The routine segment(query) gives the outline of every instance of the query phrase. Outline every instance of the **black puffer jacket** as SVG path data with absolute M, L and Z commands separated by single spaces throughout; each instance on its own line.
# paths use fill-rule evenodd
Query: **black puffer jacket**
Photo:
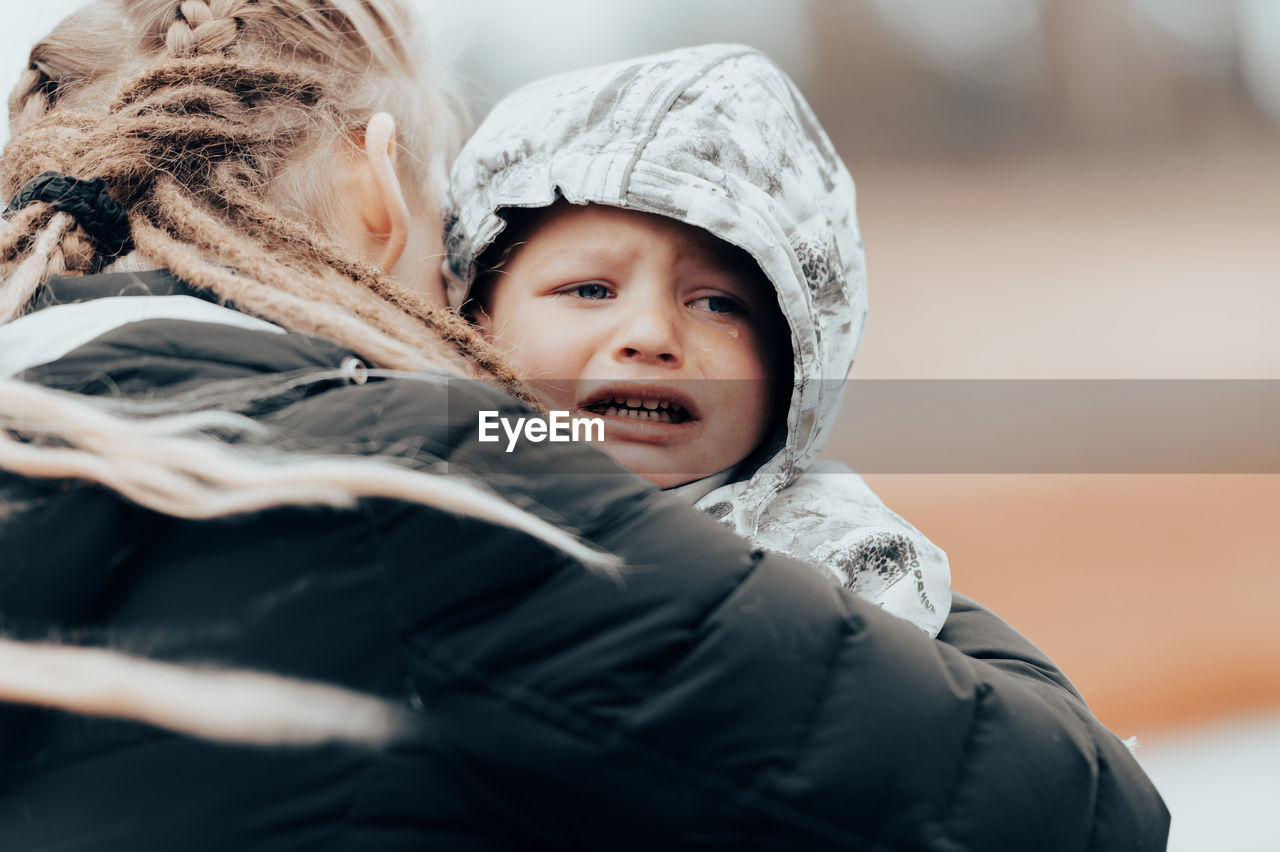
M 487 850 L 578 849 L 1163 850 L 1169 814 L 1123 744 L 1099 724 L 1054 665 L 1001 621 L 960 596 L 938 641 L 861 601 L 804 566 L 756 552 L 700 514 L 579 446 L 523 443 L 515 453 L 475 441 L 477 408 L 519 411 L 522 405 L 478 384 L 438 379 L 319 385 L 277 396 L 255 412 L 296 443 L 390 450 L 480 476 L 501 493 L 578 529 L 589 540 L 622 556 L 630 568 L 619 585 L 518 534 L 393 501 L 367 501 L 354 511 L 288 509 L 214 522 L 184 522 L 143 511 L 102 490 L 0 478 L 0 495 L 22 508 L 0 516 L 0 616 L 9 634 L 105 644 L 166 660 L 213 661 L 341 684 L 414 706 L 425 722 L 424 735 L 381 751 L 338 747 L 266 750 L 212 745 L 139 725 L 10 707 L 0 713 L 0 850 Z M 25 376 L 31 381 L 87 393 L 141 394 L 190 390 L 220 379 L 330 370 L 351 354 L 314 338 L 170 320 L 128 324 Z M 106 276 L 75 283 L 84 298 L 120 289 Z

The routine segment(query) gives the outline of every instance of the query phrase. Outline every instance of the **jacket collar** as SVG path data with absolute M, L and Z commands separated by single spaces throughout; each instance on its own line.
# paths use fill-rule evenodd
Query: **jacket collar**
M 188 296 L 216 304 L 225 304 L 213 293 L 187 284 L 167 270 L 151 270 L 139 272 L 121 272 L 82 276 L 50 276 L 33 307 L 34 312 L 53 306 L 80 303 L 105 298 L 159 296 Z

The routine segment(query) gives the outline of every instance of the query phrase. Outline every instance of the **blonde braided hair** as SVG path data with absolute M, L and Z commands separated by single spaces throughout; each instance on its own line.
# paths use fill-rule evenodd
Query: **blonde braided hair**
M 397 117 L 407 200 L 433 208 L 444 155 L 457 148 L 459 121 L 437 89 L 427 85 L 406 37 L 407 12 L 396 0 L 98 0 L 71 17 L 32 49 L 29 65 L 10 99 L 11 141 L 0 158 L 0 197 L 8 198 L 43 171 L 106 180 L 112 197 L 126 208 L 136 251 L 147 261 L 283 327 L 331 338 L 385 369 L 479 368 L 528 399 L 517 377 L 465 321 L 434 305 L 331 237 L 324 195 L 313 180 L 377 111 Z M 379 458 L 252 456 L 207 434 L 262 429 L 246 418 L 196 406 L 185 415 L 149 419 L 123 415 L 100 402 L 0 378 L 0 469 L 33 479 L 72 479 L 100 484 L 147 508 L 181 518 L 211 518 L 287 505 L 345 507 L 364 497 L 390 497 L 473 517 L 526 533 L 600 571 L 616 576 L 618 560 L 475 484 L 414 471 Z M 201 737 L 250 744 L 345 742 L 377 746 L 395 738 L 406 716 L 399 703 L 263 673 L 174 666 L 86 648 L 33 646 L 0 638 L 0 700 L 134 719 Z M 97 272 L 110 262 L 71 215 L 37 202 L 9 216 L 0 229 L 0 325 L 24 314 L 51 274 Z M 0 513 L 17 508 L 0 497 Z
M 209 3 L 198 0 L 185 0 L 177 5 L 173 22 L 166 32 L 166 45 L 170 53 L 177 57 L 219 53 L 231 47 L 238 37 L 238 26 L 234 16 L 237 7 L 243 4 L 230 0 L 213 0 Z
M 390 0 L 332 0 L 323 4 L 290 0 L 101 0 L 71 18 L 33 49 L 28 69 L 10 99 L 12 139 L 0 161 L 0 195 L 7 198 L 44 170 L 105 179 L 114 198 L 127 207 L 137 250 L 150 262 L 282 326 L 335 339 L 380 367 L 414 370 L 437 366 L 483 370 L 521 396 L 529 397 L 518 377 L 468 324 L 396 281 L 381 269 L 329 238 L 323 214 L 301 212 L 325 207 L 299 174 L 314 174 L 316 156 L 335 156 L 376 109 L 401 107 L 408 189 L 420 206 L 432 203 L 431 175 L 424 172 L 440 147 L 452 144 L 457 122 L 436 90 L 425 87 L 408 42 L 405 11 Z M 96 273 L 109 262 L 72 218 L 40 202 L 9 219 L 0 240 L 0 323 L 21 315 L 51 274 Z M 125 59 L 87 44 L 85 29 L 98 45 L 113 41 L 99 32 L 113 11 L 119 40 L 133 43 Z M 104 111 L 87 108 L 112 84 L 119 88 Z M 426 129 L 409 119 L 430 110 Z

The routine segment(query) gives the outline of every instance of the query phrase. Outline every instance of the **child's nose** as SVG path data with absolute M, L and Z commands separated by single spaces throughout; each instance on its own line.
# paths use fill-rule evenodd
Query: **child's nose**
M 615 359 L 625 363 L 650 363 L 670 367 L 680 366 L 682 359 L 682 349 L 675 320 L 664 307 L 652 306 L 634 309 L 625 325 L 620 329 L 616 342 Z

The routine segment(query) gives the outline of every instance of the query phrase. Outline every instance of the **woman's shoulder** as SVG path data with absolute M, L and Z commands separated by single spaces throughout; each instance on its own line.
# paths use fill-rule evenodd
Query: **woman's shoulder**
M 238 320 L 245 315 L 207 304 L 211 310 L 225 312 L 230 317 L 181 315 L 168 316 L 154 308 L 95 330 L 90 339 L 53 358 L 27 367 L 18 374 L 22 379 L 46 386 L 88 395 L 144 396 L 194 390 L 199 384 L 251 378 L 272 374 L 295 374 L 342 369 L 345 363 L 357 360 L 351 351 L 323 338 L 251 326 Z M 100 301 L 83 306 L 90 310 L 111 310 Z M 46 323 L 48 332 L 55 334 L 64 331 L 56 324 Z M 45 319 L 57 309 L 50 309 L 29 319 Z
M 21 630 L 26 626 L 66 625 L 86 616 L 100 600 L 103 592 L 117 581 L 120 567 L 126 563 L 148 522 L 145 513 L 101 488 L 69 488 L 61 484 L 29 480 L 0 471 L 0 553 L 4 554 L 0 576 L 0 606 L 8 631 Z

